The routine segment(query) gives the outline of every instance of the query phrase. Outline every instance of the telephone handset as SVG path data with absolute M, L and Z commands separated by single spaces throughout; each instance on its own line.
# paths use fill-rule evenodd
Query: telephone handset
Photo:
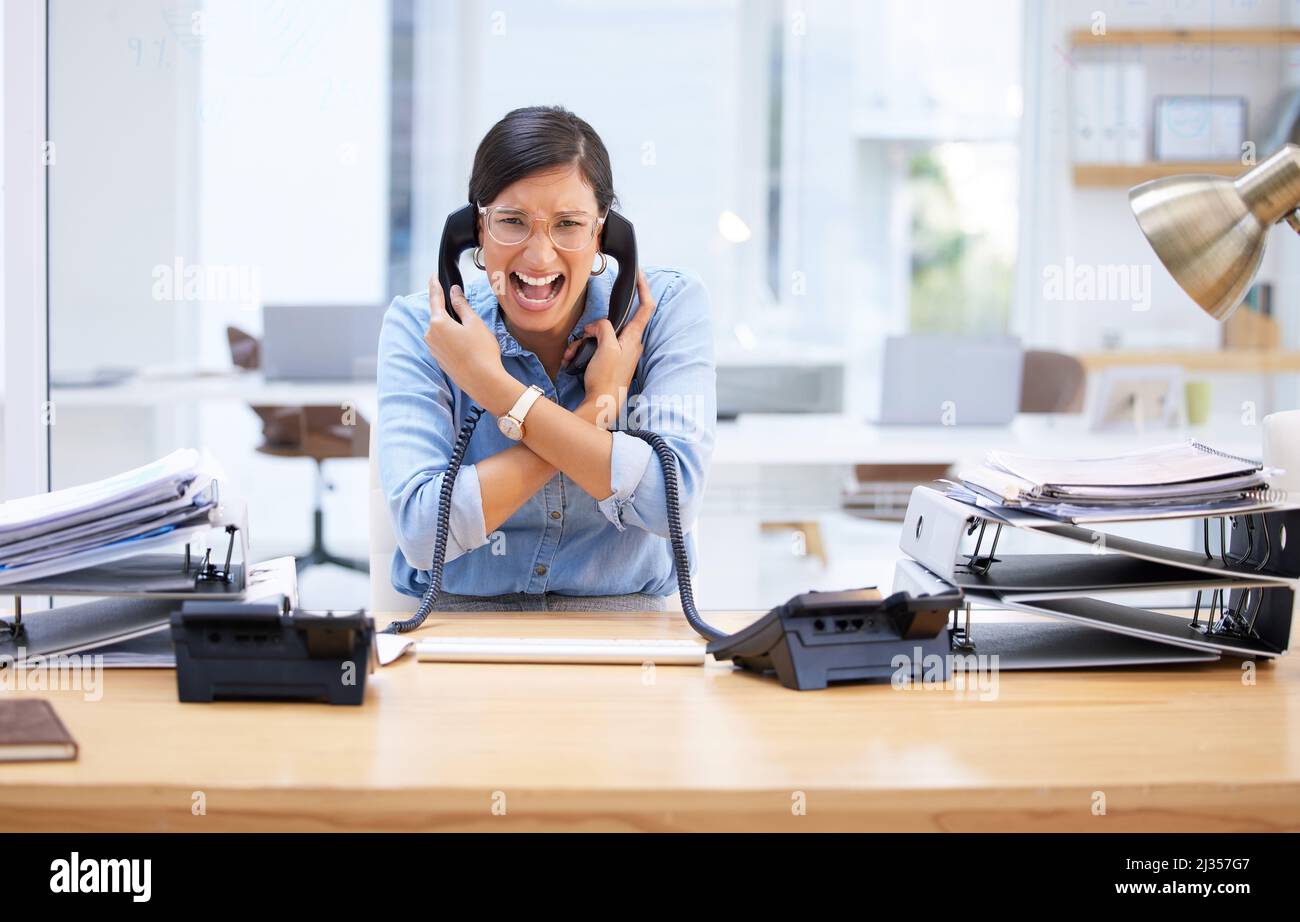
M 631 315 L 631 308 L 637 281 L 637 247 L 633 225 L 625 218 L 610 209 L 607 214 L 601 233 L 601 251 L 618 262 L 618 272 L 610 296 L 608 317 L 616 332 L 621 332 Z M 448 216 L 440 243 L 438 275 L 448 313 L 455 319 L 459 320 L 451 304 L 450 290 L 453 285 L 464 286 L 458 262 L 464 251 L 478 245 L 478 213 L 475 205 L 467 205 Z M 579 347 L 573 359 L 563 370 L 569 374 L 581 375 L 595 352 L 596 342 L 589 339 Z

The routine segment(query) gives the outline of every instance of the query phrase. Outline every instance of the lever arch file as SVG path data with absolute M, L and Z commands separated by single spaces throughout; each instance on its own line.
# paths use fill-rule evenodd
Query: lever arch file
M 1092 632 L 1106 632 L 1146 646 L 1154 644 L 1165 648 L 1164 659 L 1201 660 L 1225 655 L 1272 658 L 1288 650 L 1300 563 L 1299 541 L 1288 547 L 1284 532 L 1289 522 L 1293 534 L 1300 534 L 1300 510 L 1285 504 L 1267 504 L 1248 514 L 1222 515 L 1188 513 L 1184 518 L 1201 520 L 1202 547 L 1197 550 L 1170 547 L 970 501 L 961 490 L 952 495 L 924 486 L 914 489 L 902 528 L 900 547 L 935 581 L 960 588 L 967 599 L 1042 616 Z M 1121 604 L 1103 596 L 1161 590 L 1196 592 L 1196 601 L 1190 617 Z M 1073 552 L 1042 554 L 998 554 L 999 539 L 1009 527 L 1060 538 Z M 1117 663 L 1118 648 L 1095 639 L 1080 648 L 1075 665 Z M 1044 630 L 1058 625 L 1038 624 L 1044 651 L 1061 648 L 1065 634 Z M 1032 660 L 1033 629 L 1019 633 L 1015 642 L 1019 661 Z M 981 653 L 998 646 L 1001 627 L 980 625 L 986 640 Z M 1128 647 L 1129 662 L 1142 648 Z M 1097 649 L 1085 657 L 1084 646 Z

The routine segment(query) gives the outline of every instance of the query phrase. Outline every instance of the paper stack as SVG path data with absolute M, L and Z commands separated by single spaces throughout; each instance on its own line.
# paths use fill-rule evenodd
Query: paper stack
M 0 586 L 7 586 L 90 567 L 188 541 L 220 523 L 218 479 L 194 449 L 183 449 L 145 466 L 88 484 L 0 504 Z
M 1173 518 L 1201 512 L 1209 516 L 1243 513 L 1269 507 L 1273 498 L 1266 495 L 1269 475 L 1279 473 L 1265 468 L 1261 462 L 1226 454 L 1194 440 L 1119 456 L 1093 459 L 1047 459 L 1002 452 L 990 452 L 983 466 L 960 470 L 952 489 L 956 498 L 973 501 L 987 508 L 1007 507 L 1074 523 L 1117 521 L 1138 518 Z

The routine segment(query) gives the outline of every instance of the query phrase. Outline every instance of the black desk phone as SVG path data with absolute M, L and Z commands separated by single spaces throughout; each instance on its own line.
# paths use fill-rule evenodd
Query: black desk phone
M 914 599 L 901 592 L 881 601 L 868 592 L 810 593 L 797 596 L 733 636 L 706 623 L 696 609 L 689 572 L 689 560 L 681 527 L 676 458 L 668 444 L 653 431 L 635 429 L 622 431 L 649 443 L 658 457 L 664 476 L 668 526 L 684 616 L 695 631 L 710 642 L 707 649 L 715 658 L 731 660 L 739 667 L 763 674 L 774 672 L 784 686 L 800 689 L 825 688 L 828 682 L 884 678 L 892 650 L 912 653 L 917 640 L 925 638 L 933 648 L 948 646 L 947 616 L 960 602 L 960 592 L 953 597 Z M 440 488 L 436 536 L 428 588 L 411 618 L 390 624 L 384 631 L 401 634 L 421 627 L 441 591 L 453 485 L 483 407 L 471 406 L 459 431 Z M 602 230 L 601 249 L 619 263 L 611 295 L 608 318 L 618 333 L 629 319 L 637 280 L 637 249 L 632 223 L 610 210 Z M 478 245 L 478 212 L 471 204 L 449 215 L 441 238 L 438 273 L 449 315 L 458 320 L 451 304 L 450 288 L 463 283 L 458 263 L 465 250 Z M 587 340 L 564 371 L 582 375 L 595 350 L 595 340 Z M 822 615 L 837 626 L 833 633 L 824 632 Z

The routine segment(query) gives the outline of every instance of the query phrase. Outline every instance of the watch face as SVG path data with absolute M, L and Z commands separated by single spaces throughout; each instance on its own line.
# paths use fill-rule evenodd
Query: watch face
M 519 423 L 511 417 L 507 416 L 503 416 L 498 419 L 498 427 L 501 433 L 508 438 L 515 441 L 521 440 L 522 436 L 522 429 Z

